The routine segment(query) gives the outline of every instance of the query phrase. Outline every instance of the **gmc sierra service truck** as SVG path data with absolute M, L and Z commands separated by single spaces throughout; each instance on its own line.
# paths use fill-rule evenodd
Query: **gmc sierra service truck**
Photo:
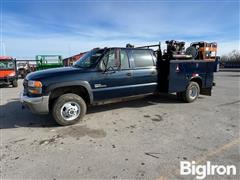
M 199 60 L 188 58 L 182 60 L 182 55 L 180 59 L 173 58 L 173 56 L 166 53 L 163 55 L 160 47 L 155 51 L 149 47 L 155 46 L 147 46 L 136 48 L 129 46 L 125 48 L 97 48 L 90 51 L 83 56 L 71 67 L 66 67 L 39 71 L 28 74 L 23 83 L 24 89 L 21 95 L 21 100 L 22 104 L 30 109 L 34 113 L 42 114 L 51 113 L 58 124 L 63 125 L 70 125 L 81 121 L 85 114 L 88 106 L 109 100 L 123 98 L 132 96 L 159 93 L 176 93 L 179 99 L 189 103 L 194 101 L 198 98 L 199 94 L 207 95 L 211 95 L 213 83 L 213 77 L 215 62 L 211 60 Z

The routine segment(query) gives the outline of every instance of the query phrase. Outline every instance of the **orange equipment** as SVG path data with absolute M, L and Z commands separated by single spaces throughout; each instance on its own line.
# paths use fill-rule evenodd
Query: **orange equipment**
M 209 43 L 207 42 L 203 42 L 204 41 L 200 42 L 197 42 L 191 43 L 190 47 L 194 47 L 197 51 L 195 59 L 206 60 L 211 60 L 215 61 L 217 54 L 217 43 L 213 42 Z

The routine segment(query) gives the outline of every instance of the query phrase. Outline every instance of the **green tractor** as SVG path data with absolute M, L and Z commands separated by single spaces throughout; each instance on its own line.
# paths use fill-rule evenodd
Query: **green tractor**
M 37 55 L 36 58 L 36 70 L 39 71 L 37 70 L 42 70 L 52 68 L 63 67 L 62 56 L 60 55 Z

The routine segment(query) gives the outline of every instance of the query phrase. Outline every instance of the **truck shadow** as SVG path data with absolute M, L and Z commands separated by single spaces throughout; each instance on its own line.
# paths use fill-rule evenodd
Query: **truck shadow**
M 19 100 L 17 99 L 12 99 L 7 103 L 8 104 L 0 105 L 0 129 L 18 128 L 25 127 L 50 127 L 57 126 L 57 125 L 51 117 L 52 116 L 44 115 L 37 115 L 33 114 L 29 111 L 25 109 L 22 109 L 22 106 Z
M 21 103 L 20 103 L 19 99 L 11 99 L 7 104 L 1 105 L 0 106 L 0 129 L 5 129 L 16 128 L 27 127 L 32 128 L 41 127 L 45 128 L 46 127 L 56 127 L 58 126 L 51 116 L 49 115 L 38 115 L 32 114 L 29 110 L 25 109 L 22 109 Z M 183 103 L 180 101 L 178 101 L 175 95 L 167 94 L 169 95 L 153 95 L 135 99 L 128 101 L 112 103 L 112 104 L 101 105 L 89 107 L 88 110 L 87 114 L 97 113 L 100 112 L 123 108 L 138 108 L 159 104 L 170 104 L 168 103 L 176 104 Z
M 160 104 L 176 104 L 183 103 L 183 102 L 178 100 L 176 96 L 177 95 L 169 94 L 161 94 L 159 95 L 150 95 L 148 96 L 135 98 L 119 102 L 110 103 L 110 104 L 101 105 L 93 106 L 88 108 L 88 114 L 111 110 L 123 108 L 140 108 L 153 105 Z

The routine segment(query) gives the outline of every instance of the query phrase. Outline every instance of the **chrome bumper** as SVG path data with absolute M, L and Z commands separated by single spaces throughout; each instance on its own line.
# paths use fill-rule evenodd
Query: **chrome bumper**
M 20 95 L 20 100 L 24 107 L 26 107 L 31 110 L 31 112 L 38 114 L 48 114 L 49 112 L 49 96 L 35 97 L 30 97 L 23 95 L 23 92 L 21 92 Z

